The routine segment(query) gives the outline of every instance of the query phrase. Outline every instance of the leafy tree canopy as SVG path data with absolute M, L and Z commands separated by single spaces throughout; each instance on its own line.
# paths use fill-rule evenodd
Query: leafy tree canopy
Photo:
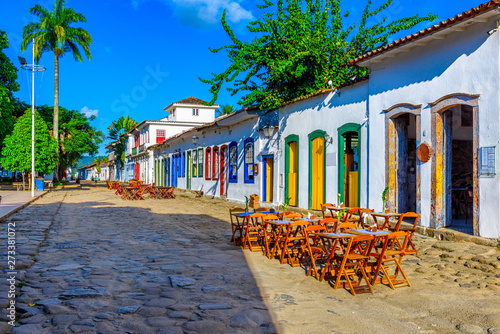
M 128 116 L 122 116 L 117 120 L 112 122 L 108 127 L 109 133 L 108 138 L 116 142 L 114 146 L 109 150 L 115 152 L 116 161 L 118 161 L 120 166 L 124 167 L 125 155 L 125 139 L 126 139 L 123 135 L 129 132 L 135 128 L 139 123 L 134 120 Z
M 61 172 L 68 167 L 74 167 L 83 154 L 96 155 L 99 148 L 99 144 L 103 141 L 103 133 L 94 127 L 89 123 L 94 118 L 88 118 L 78 110 L 69 110 L 61 106 L 59 109 L 60 124 L 59 141 L 60 147 L 59 158 L 60 170 Z M 37 108 L 48 125 L 50 130 L 52 130 L 53 123 L 51 122 L 53 118 L 53 107 L 45 105 Z M 60 180 L 63 175 L 60 175 Z
M 11 61 L 4 53 L 2 50 L 8 48 L 8 40 L 5 32 L 0 30 L 0 148 L 6 135 L 12 131 L 14 120 L 12 116 L 14 108 L 13 104 L 14 102 L 13 92 L 18 91 L 20 87 L 16 81 L 17 77 L 17 70 Z
M 219 110 L 220 114 L 230 114 L 237 110 L 236 109 L 234 106 L 234 105 L 227 104 L 219 106 Z
M 350 13 L 341 11 L 341 0 L 264 0 L 264 4 L 256 6 L 265 13 L 261 17 L 247 25 L 248 31 L 256 37 L 249 43 L 238 39 L 226 21 L 226 10 L 222 16 L 222 25 L 233 44 L 210 50 L 215 53 L 226 50 L 230 65 L 225 71 L 219 74 L 212 73 L 212 79 L 200 81 L 211 85 L 210 92 L 214 95 L 211 104 L 216 102 L 221 87 L 226 83 L 232 83 L 232 87 L 227 88 L 231 95 L 247 92 L 238 103 L 245 107 L 273 108 L 282 106 L 285 102 L 328 88 L 328 81 L 332 80 L 333 86 L 338 86 L 354 76 L 366 76 L 366 70 L 355 67 L 348 61 L 388 43 L 390 36 L 412 28 L 421 22 L 433 20 L 437 17 L 431 14 L 424 17 L 416 15 L 389 22 L 383 14 L 392 4 L 394 0 L 386 0 L 380 7 L 372 8 L 372 1 L 368 0 L 360 20 L 348 27 L 344 24 Z
M 31 157 L 32 123 L 31 110 L 28 109 L 23 116 L 18 119 L 15 124 L 12 133 L 5 138 L 5 146 L 2 151 L 2 155 L 0 159 L 2 166 L 8 170 L 18 170 L 24 172 L 31 172 Z M 35 170 L 39 172 L 47 174 L 52 172 L 57 162 L 57 145 L 55 139 L 51 137 L 47 125 L 38 112 L 35 112 Z

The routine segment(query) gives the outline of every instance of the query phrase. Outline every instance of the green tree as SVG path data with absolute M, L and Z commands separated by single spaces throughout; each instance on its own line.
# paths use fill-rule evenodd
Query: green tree
M 82 62 L 81 47 L 89 61 L 91 58 L 91 54 L 89 46 L 92 42 L 92 38 L 88 32 L 82 28 L 73 27 L 73 23 L 85 22 L 87 21 L 84 15 L 76 12 L 71 8 L 65 8 L 65 0 L 55 0 L 54 9 L 51 11 L 37 4 L 30 9 L 30 13 L 38 17 L 40 21 L 28 23 L 24 28 L 21 49 L 23 53 L 29 44 L 34 40 L 34 52 L 37 62 L 44 52 L 50 51 L 54 52 L 55 57 L 54 76 L 54 95 L 53 134 L 56 141 L 60 141 L 59 134 L 59 58 L 63 56 L 66 52 L 71 52 L 75 60 Z
M 101 168 L 103 163 L 108 161 L 108 158 L 106 157 L 98 157 L 94 159 L 93 158 L 93 163 L 97 164 L 96 165 L 95 167 L 97 172 L 97 173 L 101 173 Z
M 29 108 L 22 117 L 18 118 L 14 126 L 12 133 L 5 138 L 5 143 L 0 160 L 3 167 L 7 170 L 17 170 L 22 172 L 24 177 L 26 173 L 31 174 L 32 150 L 31 152 L 32 129 L 32 120 L 31 111 Z M 47 125 L 37 111 L 35 111 L 35 171 L 46 174 L 52 172 L 57 162 L 57 145 L 55 139 L 51 137 Z
M 12 130 L 14 122 L 13 116 L 15 99 L 13 96 L 13 92 L 18 91 L 20 87 L 16 81 L 17 77 L 17 70 L 11 61 L 4 53 L 2 50 L 8 48 L 8 40 L 5 32 L 0 30 L 0 148 L 2 147 L 4 139 Z
M 222 85 L 229 82 L 234 85 L 226 89 L 233 95 L 243 92 L 249 92 L 240 99 L 239 104 L 245 107 L 253 106 L 263 108 L 281 107 L 284 103 L 329 87 L 328 83 L 331 79 L 334 86 L 338 86 L 354 76 L 366 76 L 366 70 L 355 67 L 350 61 L 367 52 L 387 44 L 390 37 L 402 31 L 407 30 L 424 21 L 432 21 L 437 17 L 431 14 L 425 17 L 417 15 L 389 22 L 382 12 L 392 5 L 393 0 L 386 0 L 380 7 L 372 8 L 372 1 L 368 0 L 360 20 L 351 26 L 344 27 L 344 21 L 350 14 L 341 10 L 341 0 L 264 0 L 264 4 L 256 6 L 265 13 L 261 17 L 247 25 L 248 31 L 256 36 L 251 42 L 245 42 L 238 39 L 226 21 L 226 10 L 222 16 L 222 25 L 233 44 L 210 50 L 215 53 L 226 50 L 230 65 L 226 70 L 219 74 L 213 74 L 210 80 L 199 79 L 203 82 L 211 85 L 210 92 L 214 95 L 211 103 L 215 103 Z
M 220 106 L 219 111 L 222 114 L 230 114 L 237 110 L 236 109 L 234 106 L 234 105 L 225 104 Z
M 100 145 L 104 138 L 102 132 L 93 127 L 90 122 L 96 117 L 88 118 L 78 110 L 69 110 L 60 106 L 60 127 L 59 158 L 58 163 L 59 165 L 57 179 L 61 180 L 63 171 L 70 167 L 74 167 L 83 154 L 96 155 Z M 53 108 L 49 106 L 42 106 L 37 109 L 46 122 L 50 124 L 53 117 Z
M 114 146 L 111 151 L 115 152 L 116 161 L 119 161 L 119 166 L 123 168 L 125 161 L 125 141 L 126 139 L 124 135 L 134 129 L 139 123 L 128 116 L 122 116 L 117 120 L 112 122 L 108 127 L 109 133 L 108 138 L 116 142 Z

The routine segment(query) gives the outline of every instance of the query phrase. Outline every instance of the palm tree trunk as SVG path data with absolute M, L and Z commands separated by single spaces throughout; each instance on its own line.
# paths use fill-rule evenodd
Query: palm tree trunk
M 54 71 L 55 69 L 54 78 L 54 102 L 53 125 L 53 134 L 56 141 L 56 147 L 58 156 L 59 154 L 59 97 L 59 66 L 58 55 L 55 51 L 55 62 Z M 60 173 L 59 168 L 60 170 L 59 162 L 56 165 L 54 176 L 58 182 L 60 179 L 59 175 Z

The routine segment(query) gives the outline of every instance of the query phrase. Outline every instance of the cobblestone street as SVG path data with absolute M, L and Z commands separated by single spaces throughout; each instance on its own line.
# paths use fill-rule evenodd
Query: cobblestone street
M 304 268 L 282 265 L 276 260 L 269 260 L 260 253 L 245 251 L 229 242 L 231 233 L 228 209 L 236 204 L 208 198 L 196 199 L 190 193 L 176 192 L 177 199 L 164 200 L 124 201 L 102 186 L 84 186 L 80 189 L 65 189 L 52 192 L 3 221 L 1 237 L 2 268 L 6 268 L 7 222 L 16 222 L 17 261 L 19 296 L 16 301 L 18 320 L 12 331 L 18 333 L 360 333 L 500 333 L 500 253 L 498 249 L 466 242 L 448 242 L 430 238 L 415 237 L 419 256 L 406 256 L 402 265 L 413 286 L 392 290 L 384 285 L 375 285 L 375 292 L 353 296 L 345 289 L 334 290 L 328 282 L 320 282 L 304 275 Z M 4 278 L 0 283 L 2 312 L 1 332 L 10 332 L 11 326 L 7 324 L 8 284 Z

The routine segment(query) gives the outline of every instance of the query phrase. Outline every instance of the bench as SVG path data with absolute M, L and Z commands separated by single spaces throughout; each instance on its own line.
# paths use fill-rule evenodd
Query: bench
M 23 190 L 23 183 L 21 182 L 14 182 L 11 184 L 17 188 L 17 191 L 22 190 Z

